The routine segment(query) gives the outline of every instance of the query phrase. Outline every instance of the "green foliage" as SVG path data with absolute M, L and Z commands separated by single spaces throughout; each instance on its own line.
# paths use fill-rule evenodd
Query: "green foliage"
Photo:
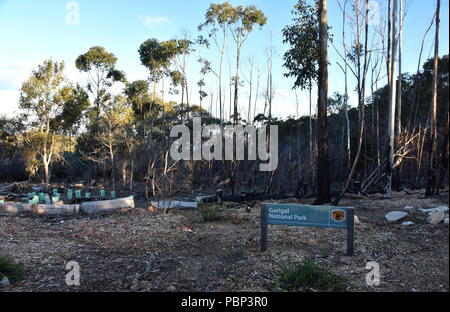
M 17 150 L 17 146 L 16 137 L 17 133 L 24 130 L 24 125 L 20 118 L 11 118 L 1 115 L 0 116 L 0 158 L 8 158 L 12 156 Z
M 199 203 L 199 210 L 205 222 L 211 222 L 216 221 L 222 219 L 222 217 L 220 213 L 220 206 L 216 204 Z
M 170 72 L 170 76 L 172 81 L 172 84 L 176 87 L 179 85 L 184 86 L 185 83 L 184 78 L 181 72 L 176 70 Z
M 417 209 L 415 209 L 409 214 L 408 219 L 410 221 L 415 223 L 416 224 L 422 224 L 426 223 L 426 215 Z
M 168 68 L 172 59 L 183 50 L 187 48 L 183 43 L 179 46 L 177 40 L 172 40 L 160 42 L 155 38 L 144 41 L 146 42 L 142 43 L 138 51 L 140 56 L 141 63 L 150 70 L 152 76 L 152 80 L 158 81 L 163 72 L 163 69 Z
M 66 79 L 64 75 L 64 62 L 55 62 L 51 60 L 46 60 L 43 64 L 39 65 L 37 70 L 33 70 L 32 74 L 28 80 L 24 82 L 20 91 L 20 99 L 19 106 L 26 112 L 23 116 L 24 122 L 28 124 L 27 132 L 17 136 L 17 141 L 22 143 L 26 148 L 24 153 L 27 164 L 27 170 L 31 175 L 35 174 L 40 166 L 44 166 L 45 178 L 47 184 L 49 177 L 49 168 L 52 163 L 62 159 L 62 154 L 67 146 L 68 140 L 63 134 L 75 131 L 74 127 L 80 120 L 83 112 L 86 108 L 88 104 L 87 94 L 78 86 L 75 90 L 70 84 L 66 83 Z
M 220 30 L 224 36 L 223 43 L 225 46 L 225 38 L 228 30 L 230 31 L 238 49 L 239 50 L 252 31 L 255 25 L 257 25 L 261 28 L 267 23 L 267 19 L 263 12 L 252 5 L 245 7 L 241 5 L 234 7 L 228 2 L 225 2 L 221 4 L 211 4 L 205 15 L 205 22 L 198 27 L 200 32 L 207 27 L 209 30 L 208 37 L 214 39 L 217 46 L 218 44 L 216 34 Z M 198 42 L 203 45 L 209 47 L 209 40 L 200 36 Z M 202 69 L 202 72 L 208 72 L 211 68 L 205 64 L 205 69 Z
M 194 43 L 191 41 L 187 39 L 181 39 L 176 41 L 176 46 L 178 55 L 179 54 L 189 54 L 194 51 L 193 47 Z
M 240 5 L 236 7 L 236 20 L 232 20 L 235 22 L 238 21 L 238 27 L 234 30 L 241 33 L 241 35 L 245 36 L 245 33 L 250 33 L 255 25 L 259 26 L 261 29 L 267 22 L 267 18 L 262 11 L 257 9 L 256 6 L 252 5 L 245 7 Z
M 126 72 L 115 69 L 112 69 L 108 72 L 107 77 L 108 79 L 112 79 L 113 82 L 121 82 L 125 84 L 127 82 L 125 73 Z
M 149 94 L 148 89 L 149 86 L 147 82 L 143 80 L 139 80 L 133 82 L 125 87 L 124 92 L 128 102 L 132 105 L 132 108 L 136 116 L 140 118 L 140 120 L 145 120 L 147 116 L 151 115 L 156 110 L 155 103 L 151 95 Z
M 360 43 L 358 46 L 357 40 L 352 46 L 350 50 L 347 54 L 347 57 L 351 63 L 352 63 L 356 66 L 358 66 L 358 61 L 359 63 L 362 56 L 363 58 L 364 52 L 364 45 Z
M 290 266 L 286 265 L 279 265 L 279 270 L 277 271 L 278 279 L 278 283 L 277 287 L 285 291 L 294 292 L 301 290 L 305 288 L 310 288 L 326 292 L 342 292 L 346 290 L 346 280 L 343 278 L 332 273 L 310 261 L 306 261 L 302 263 Z
M 329 115 L 333 115 L 334 114 L 336 115 L 343 111 L 345 107 L 347 101 L 345 99 L 345 95 L 342 94 L 338 92 L 336 92 L 328 99 L 328 103 L 327 107 Z M 348 110 L 351 107 L 347 107 Z
M 88 109 L 90 104 L 89 97 L 86 91 L 79 85 L 77 85 L 76 88 L 69 86 L 62 90 L 61 95 L 63 97 L 64 105 L 62 111 L 55 119 L 53 124 L 55 128 L 60 128 L 65 131 L 70 132 L 76 132 L 77 130 L 76 126 L 80 125 L 81 123 L 84 112 Z
M 211 28 L 210 38 L 221 27 L 223 31 L 227 26 L 234 32 L 236 36 L 243 36 L 253 30 L 254 25 L 258 25 L 262 27 L 266 24 L 267 20 L 262 11 L 258 10 L 254 5 L 244 7 L 240 5 L 233 7 L 228 1 L 221 4 L 211 4 L 205 16 L 205 22 L 199 26 L 199 31 L 208 26 L 212 27 Z M 235 28 L 231 27 L 235 24 Z
M 0 257 L 0 280 L 4 277 L 8 278 L 8 280 L 12 283 L 17 282 L 23 279 L 24 275 L 24 269 L 22 264 L 15 263 L 11 258 L 7 257 Z
M 51 119 L 56 117 L 61 112 L 64 87 L 65 78 L 63 73 L 64 71 L 64 62 L 55 62 L 51 60 L 46 60 L 43 64 L 39 65 L 37 70 L 33 70 L 29 79 L 22 84 L 19 103 L 20 107 L 30 113 L 35 115 L 39 121 L 39 124 L 47 127 Z
M 78 70 L 88 73 L 89 82 L 87 86 L 88 91 L 94 96 L 95 107 L 90 110 L 88 116 L 88 127 L 94 134 L 98 134 L 99 121 L 103 106 L 107 102 L 111 100 L 111 96 L 107 91 L 114 83 L 119 82 L 126 83 L 125 73 L 114 68 L 117 61 L 117 59 L 115 55 L 106 51 L 103 47 L 95 46 L 89 49 L 86 53 L 79 56 L 76 60 L 75 64 Z
M 289 45 L 290 49 L 284 54 L 284 65 L 288 70 L 284 77 L 291 77 L 295 78 L 294 87 L 305 89 L 309 87 L 311 81 L 317 80 L 320 51 L 319 38 L 319 32 L 318 9 L 316 5 L 309 4 L 307 0 L 299 0 L 292 12 L 294 16 L 292 24 L 284 28 L 282 32 L 284 38 L 283 42 Z
M 117 61 L 117 59 L 114 54 L 108 52 L 102 47 L 98 46 L 94 46 L 89 49 L 86 53 L 79 56 L 76 60 L 76 66 L 80 71 L 87 72 L 91 71 L 93 69 L 97 69 L 101 71 L 108 71 L 114 68 Z

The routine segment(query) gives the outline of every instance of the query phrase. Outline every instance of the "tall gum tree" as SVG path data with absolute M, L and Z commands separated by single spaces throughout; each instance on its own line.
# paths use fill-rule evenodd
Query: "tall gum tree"
M 239 73 L 240 69 L 241 53 L 242 47 L 253 30 L 255 26 L 259 26 L 260 30 L 267 22 L 267 19 L 263 12 L 257 9 L 256 6 L 252 5 L 245 7 L 239 5 L 233 10 L 233 14 L 229 17 L 228 24 L 231 34 L 236 46 L 236 67 L 235 76 L 233 77 L 234 87 L 233 113 L 234 119 L 234 124 L 237 124 L 239 118 L 238 105 L 239 97 L 238 93 L 240 81 L 240 77 Z
M 319 62 L 318 83 L 317 128 L 318 156 L 317 178 L 318 182 L 318 193 L 314 204 L 319 205 L 331 202 L 330 187 L 329 167 L 328 132 L 327 106 L 328 96 L 328 27 L 327 4 L 327 0 L 320 0 L 318 12 L 319 14 L 319 37 L 320 55 Z
M 312 118 L 312 81 L 316 82 L 318 78 L 318 71 L 320 54 L 319 31 L 318 6 L 311 5 L 305 0 L 299 0 L 292 11 L 293 19 L 291 25 L 285 27 L 282 32 L 283 36 L 283 43 L 287 44 L 291 47 L 285 53 L 283 58 L 284 62 L 283 66 L 289 71 L 283 76 L 294 79 L 294 89 L 309 90 L 310 106 L 309 131 L 310 168 L 312 172 L 311 177 L 311 184 L 314 184 L 314 148 Z
M 32 71 L 31 76 L 22 85 L 20 93 L 19 107 L 26 112 L 27 120 L 30 124 L 31 129 L 26 136 L 31 149 L 38 155 L 38 160 L 42 165 L 44 173 L 44 180 L 47 187 L 49 183 L 51 175 L 51 165 L 57 158 L 61 158 L 60 152 L 62 152 L 64 135 L 73 131 L 72 127 L 78 123 L 84 111 L 89 104 L 87 93 L 79 87 L 74 88 L 67 81 L 64 75 L 64 63 L 50 60 L 45 60 L 37 69 Z
M 108 99 L 107 90 L 116 81 L 125 81 L 125 76 L 122 72 L 115 70 L 117 59 L 115 55 L 106 51 L 103 47 L 95 46 L 90 48 L 87 52 L 78 56 L 75 62 L 76 67 L 80 72 L 84 72 L 88 74 L 88 89 L 94 98 L 95 112 L 95 124 L 94 129 L 97 129 L 100 121 L 100 117 L 102 106 L 106 101 Z
M 441 1 L 437 0 L 436 13 L 436 21 L 435 42 L 433 74 L 433 89 L 431 107 L 431 120 L 430 127 L 429 150 L 428 178 L 426 192 L 426 196 L 431 196 L 437 194 L 437 187 L 436 183 L 437 171 L 435 157 L 436 159 L 437 153 L 438 136 L 437 129 L 437 111 L 438 89 L 439 67 L 439 44 L 440 22 L 440 13 Z

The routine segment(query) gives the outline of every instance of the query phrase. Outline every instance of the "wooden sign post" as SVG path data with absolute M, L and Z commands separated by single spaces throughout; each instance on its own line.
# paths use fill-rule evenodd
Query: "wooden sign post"
M 354 228 L 354 208 L 346 207 L 311 206 L 290 204 L 286 205 L 278 204 L 263 204 L 261 211 L 261 251 L 265 252 L 267 248 L 268 225 L 295 226 L 338 229 L 347 229 L 347 256 L 353 256 Z

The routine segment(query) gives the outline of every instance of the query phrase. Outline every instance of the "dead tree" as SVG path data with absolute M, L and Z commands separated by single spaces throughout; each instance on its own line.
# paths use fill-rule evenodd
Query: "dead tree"
M 362 152 L 363 141 L 365 129 L 365 105 L 364 101 L 365 93 L 365 88 L 368 64 L 368 26 L 369 22 L 368 18 L 369 12 L 369 4 L 368 0 L 365 0 L 365 33 L 364 56 L 364 64 L 361 72 L 361 61 L 360 57 L 361 53 L 361 28 L 360 19 L 359 0 L 357 0 L 354 5 L 354 9 L 356 17 L 357 38 L 356 65 L 356 72 L 358 87 L 357 85 L 358 95 L 359 116 L 358 135 L 358 147 L 356 156 L 343 190 L 338 197 L 334 200 L 333 204 L 338 205 L 341 199 L 347 191 L 353 178 L 357 171 Z
M 327 111 L 328 89 L 328 31 L 327 8 L 327 0 L 321 0 L 319 3 L 319 36 L 320 48 L 319 71 L 318 79 L 319 85 L 319 93 L 317 115 L 317 129 L 318 151 L 318 167 L 317 172 L 318 186 L 318 194 L 315 203 L 319 205 L 331 202 L 330 191 L 329 164 L 328 153 L 328 128 Z
M 385 193 L 386 197 L 392 197 L 392 178 L 394 162 L 395 136 L 395 123 L 396 101 L 396 66 L 397 43 L 398 21 L 398 0 L 393 0 L 393 7 L 392 18 L 393 28 L 391 32 L 391 42 L 392 46 L 391 55 L 391 73 L 390 71 L 391 78 L 389 90 L 389 114 L 388 131 L 389 135 L 388 146 L 388 164 L 386 169 L 387 183 Z
M 436 17 L 435 49 L 434 60 L 433 92 L 432 99 L 430 132 L 429 145 L 428 149 L 429 151 L 428 178 L 427 183 L 426 196 L 431 196 L 436 194 L 436 174 L 437 169 L 435 165 L 435 158 L 437 154 L 437 100 L 438 78 L 438 74 L 439 48 L 440 14 L 440 0 L 437 0 Z

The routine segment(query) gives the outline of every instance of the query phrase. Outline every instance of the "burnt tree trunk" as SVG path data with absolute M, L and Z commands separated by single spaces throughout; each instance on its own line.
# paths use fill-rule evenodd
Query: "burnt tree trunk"
M 434 62 L 433 90 L 431 114 L 430 137 L 428 151 L 429 149 L 429 161 L 427 187 L 426 192 L 426 196 L 431 196 L 436 194 L 436 180 L 437 170 L 436 166 L 435 159 L 437 152 L 437 95 L 438 81 L 439 41 L 440 13 L 440 0 L 437 0 L 436 19 L 435 49 Z
M 319 72 L 319 83 L 317 127 L 318 151 L 318 158 L 317 181 L 318 192 L 315 204 L 319 205 L 331 202 L 330 191 L 330 187 L 328 149 L 328 128 L 327 111 L 328 89 L 328 52 L 327 48 L 328 44 L 327 2 L 327 0 L 321 0 L 319 3 L 319 15 L 320 29 L 319 33 L 320 49 Z

